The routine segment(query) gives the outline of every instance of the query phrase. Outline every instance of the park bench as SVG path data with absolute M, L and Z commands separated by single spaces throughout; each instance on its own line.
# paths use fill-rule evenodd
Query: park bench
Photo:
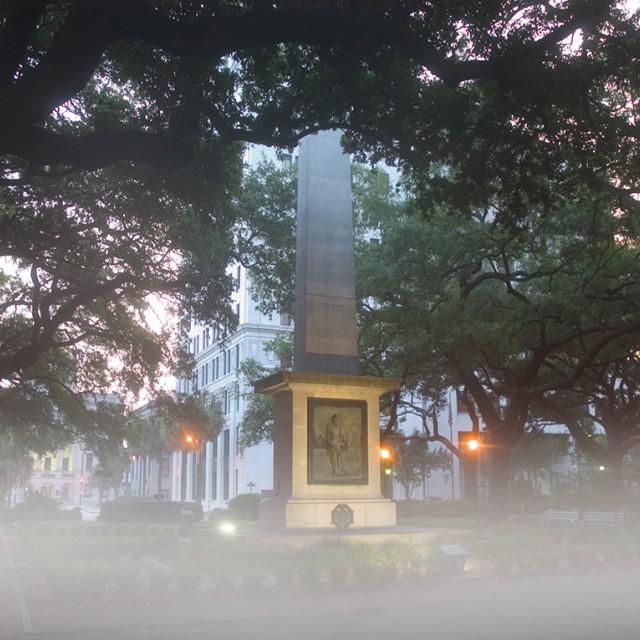
M 612 526 L 617 524 L 621 524 L 624 520 L 624 512 L 587 511 L 569 510 L 564 511 L 560 510 L 546 510 L 543 514 L 543 521 L 546 523 L 595 525 L 599 524 Z
M 624 520 L 624 512 L 618 512 L 584 511 L 581 515 L 581 522 L 585 524 L 596 524 L 611 525 L 621 524 Z
M 578 522 L 580 515 L 579 511 L 575 510 L 562 511 L 560 510 L 545 510 L 543 514 L 543 519 L 545 523 L 562 524 L 569 524 Z

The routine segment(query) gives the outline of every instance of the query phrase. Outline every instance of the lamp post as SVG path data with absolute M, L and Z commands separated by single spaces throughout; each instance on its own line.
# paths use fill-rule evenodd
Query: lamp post
M 200 483 L 199 464 L 198 445 L 198 441 L 190 434 L 186 434 L 185 439 L 186 443 L 193 448 L 194 458 L 194 471 L 193 475 L 194 491 L 194 499 L 196 502 L 200 501 Z
M 472 462 L 473 486 L 473 494 L 475 518 L 478 519 L 479 515 L 478 500 L 478 467 L 479 445 L 479 441 L 475 436 L 467 440 L 467 446 L 469 455 Z
M 393 482 L 392 477 L 393 473 L 392 466 L 392 457 L 390 448 L 382 447 L 379 451 L 382 475 L 382 493 L 384 497 L 391 499 L 393 498 Z

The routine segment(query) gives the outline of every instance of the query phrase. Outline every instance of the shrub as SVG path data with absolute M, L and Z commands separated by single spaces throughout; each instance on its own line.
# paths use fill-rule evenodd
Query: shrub
M 258 520 L 259 514 L 259 506 L 262 499 L 261 494 L 240 494 L 228 502 L 229 516 L 241 520 Z
M 475 515 L 475 506 L 473 502 L 458 500 L 432 500 L 428 501 L 416 500 L 401 500 L 396 503 L 396 508 L 398 517 L 403 518 L 413 518 L 436 517 L 441 518 L 470 517 Z
M 191 524 L 202 520 L 204 516 L 202 507 L 199 503 L 183 502 L 165 502 L 136 501 L 132 502 L 106 502 L 102 504 L 99 519 L 104 522 L 115 522 L 119 523 L 130 522 L 148 523 L 153 522 L 174 522 Z
M 81 509 L 77 507 L 69 510 L 63 508 L 59 501 L 53 498 L 38 493 L 30 492 L 25 494 L 24 502 L 12 508 L 5 513 L 5 518 L 14 522 L 21 521 L 81 520 Z

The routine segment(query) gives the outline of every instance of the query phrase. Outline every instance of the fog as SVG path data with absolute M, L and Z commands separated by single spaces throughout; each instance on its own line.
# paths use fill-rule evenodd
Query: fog
M 402 544 L 371 545 L 328 531 L 324 542 L 292 534 L 288 546 L 272 535 L 212 532 L 184 537 L 169 527 L 137 525 L 129 527 L 79 524 L 35 523 L 27 525 L 4 524 L 0 557 L 0 639 L 5 640 L 34 637 L 44 640 L 163 639 L 167 638 L 204 639 L 259 638 L 263 640 L 349 638 L 521 639 L 605 639 L 630 640 L 638 638 L 640 580 L 636 552 L 623 541 L 636 539 L 635 531 L 607 528 L 536 527 L 466 532 L 433 529 L 429 544 L 424 549 Z

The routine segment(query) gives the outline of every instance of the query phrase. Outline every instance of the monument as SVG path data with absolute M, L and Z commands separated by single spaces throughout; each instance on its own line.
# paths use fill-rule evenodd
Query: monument
M 299 157 L 296 260 L 296 305 L 293 371 L 282 371 L 255 383 L 256 391 L 273 396 L 274 402 L 274 495 L 261 503 L 260 524 L 263 529 L 274 530 L 396 526 L 395 504 L 382 496 L 379 447 L 379 396 L 398 387 L 398 380 L 359 375 L 357 336 L 350 160 L 340 147 L 340 131 L 325 131 L 302 139 Z

